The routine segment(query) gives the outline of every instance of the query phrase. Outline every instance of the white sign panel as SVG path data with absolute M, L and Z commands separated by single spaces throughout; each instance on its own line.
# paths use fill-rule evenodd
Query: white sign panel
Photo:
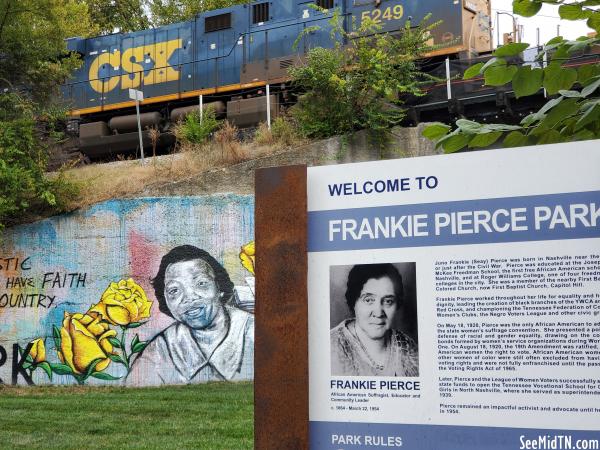
M 472 450 L 600 448 L 600 140 L 576 143 L 313 168 L 308 169 L 310 437 L 311 449 L 352 450 L 365 449 Z
M 129 92 L 129 98 L 132 100 L 143 101 L 144 99 L 144 97 L 143 92 L 135 89 L 131 89 L 131 87 L 128 92 Z

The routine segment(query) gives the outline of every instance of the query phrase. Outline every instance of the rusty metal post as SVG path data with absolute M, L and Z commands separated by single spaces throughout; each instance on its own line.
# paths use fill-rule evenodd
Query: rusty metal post
M 260 450 L 306 450 L 308 446 L 308 319 L 307 292 L 307 211 L 306 166 L 289 166 L 256 170 L 255 236 L 257 249 L 256 268 L 255 379 L 255 449 Z

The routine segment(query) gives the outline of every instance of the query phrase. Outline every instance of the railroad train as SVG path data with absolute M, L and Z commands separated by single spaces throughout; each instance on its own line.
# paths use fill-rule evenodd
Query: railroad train
M 490 0 L 283 0 L 269 1 L 251 0 L 244 4 L 199 14 L 193 20 L 138 32 L 113 34 L 91 38 L 72 38 L 67 41 L 68 50 L 79 54 L 84 63 L 62 87 L 63 96 L 70 108 L 68 130 L 79 138 L 81 152 L 93 159 L 135 150 L 139 145 L 134 101 L 130 99 L 130 89 L 141 91 L 144 99 L 141 103 L 141 125 L 145 130 L 143 140 L 144 147 L 151 145 L 148 129 L 155 126 L 162 131 L 160 144 L 168 145 L 170 137 L 168 130 L 173 123 L 190 112 L 198 109 L 201 95 L 204 107 L 212 106 L 217 113 L 243 128 L 266 119 L 268 106 L 272 117 L 276 117 L 290 94 L 289 67 L 302 62 L 303 57 L 311 47 L 331 48 L 334 44 L 330 36 L 330 19 L 334 10 L 338 9 L 346 32 L 368 18 L 381 25 L 381 31 L 392 34 L 401 30 L 407 22 L 417 23 L 430 12 L 433 20 L 442 20 L 441 25 L 432 32 L 431 41 L 438 49 L 427 57 L 436 61 L 449 55 L 453 58 L 483 54 L 492 50 Z M 267 85 L 270 89 L 268 103 L 265 94 Z

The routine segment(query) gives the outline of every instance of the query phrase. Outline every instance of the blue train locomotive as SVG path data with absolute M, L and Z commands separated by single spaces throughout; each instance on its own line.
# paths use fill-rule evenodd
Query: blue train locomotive
M 70 130 L 79 133 L 81 151 L 92 158 L 135 149 L 137 141 L 137 124 L 133 102 L 128 95 L 131 88 L 144 92 L 141 119 L 143 128 L 154 126 L 164 130 L 177 119 L 197 108 L 200 94 L 220 114 L 242 127 L 264 120 L 268 109 L 263 86 L 271 86 L 270 106 L 273 117 L 278 114 L 279 106 L 287 91 L 287 72 L 290 66 L 298 63 L 310 47 L 333 47 L 329 32 L 329 20 L 334 9 L 339 9 L 346 30 L 368 18 L 380 24 L 383 32 L 396 32 L 409 20 L 415 24 L 431 11 L 434 20 L 443 20 L 442 24 L 432 35 L 433 43 L 444 45 L 436 54 L 443 55 L 465 53 L 475 54 L 491 50 L 490 9 L 489 0 L 294 0 L 261 1 L 254 0 L 244 4 L 200 14 L 190 21 L 132 33 L 119 33 L 87 39 L 73 38 L 68 41 L 68 49 L 81 55 L 84 64 L 63 87 L 64 98 L 71 107 Z M 311 31 L 303 34 L 298 45 L 294 46 L 297 37 L 308 27 Z M 151 144 L 146 134 L 143 146 Z

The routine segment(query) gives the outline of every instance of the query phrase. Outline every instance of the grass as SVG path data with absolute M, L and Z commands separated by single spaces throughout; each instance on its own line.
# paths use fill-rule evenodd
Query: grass
M 97 164 L 63 170 L 64 179 L 79 187 L 79 194 L 67 199 L 65 210 L 73 210 L 87 207 L 93 204 L 114 198 L 121 198 L 136 195 L 150 186 L 162 185 L 191 178 L 205 172 L 276 153 L 282 150 L 276 146 L 262 145 L 253 142 L 247 143 L 237 141 L 232 138 L 230 129 L 225 128 L 215 137 L 219 139 L 203 144 L 189 144 L 181 145 L 179 151 L 171 155 L 147 159 L 145 166 L 138 160 L 122 161 L 117 163 Z
M 121 449 L 249 449 L 253 448 L 253 383 L 210 383 L 202 385 L 136 389 L 111 387 L 33 387 L 29 388 L 0 386 L 0 448 Z
M 191 151 L 178 152 L 172 155 L 153 158 L 147 158 L 145 166 L 138 160 L 123 161 L 118 163 L 96 164 L 65 170 L 63 176 L 66 181 L 73 183 L 79 187 L 79 194 L 69 199 L 65 209 L 70 210 L 84 208 L 93 204 L 114 198 L 122 198 L 140 193 L 149 186 L 181 181 L 215 168 L 224 167 L 233 163 L 221 158 L 221 151 L 207 146 L 199 146 Z

